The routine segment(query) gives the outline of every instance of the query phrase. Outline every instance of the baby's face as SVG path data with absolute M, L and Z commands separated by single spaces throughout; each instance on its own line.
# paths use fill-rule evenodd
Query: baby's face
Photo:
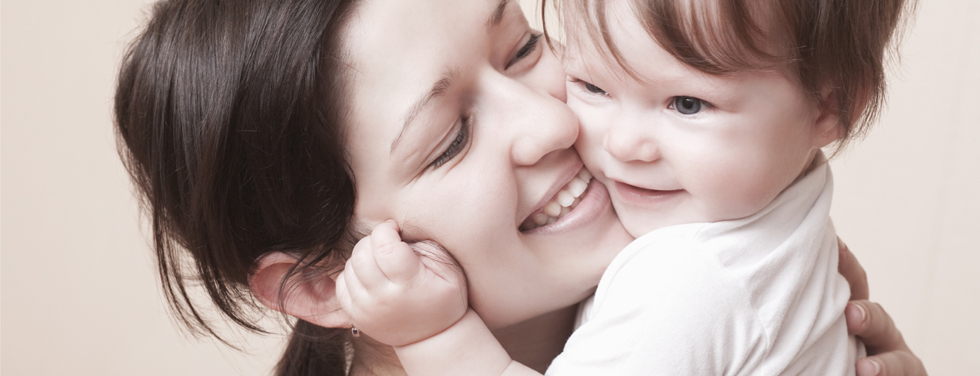
M 707 75 L 678 61 L 649 37 L 624 0 L 612 0 L 607 5 L 610 34 L 621 52 L 625 64 L 635 70 L 635 78 L 623 71 L 615 61 L 596 50 L 588 39 L 582 37 L 577 44 L 573 30 L 566 53 L 568 104 L 580 118 L 581 128 L 576 146 L 587 167 L 608 189 L 615 209 L 628 231 L 635 237 L 668 225 L 736 219 L 752 215 L 762 209 L 805 170 L 818 149 L 835 140 L 836 118 L 820 110 L 797 85 L 781 72 L 748 72 L 722 76 Z

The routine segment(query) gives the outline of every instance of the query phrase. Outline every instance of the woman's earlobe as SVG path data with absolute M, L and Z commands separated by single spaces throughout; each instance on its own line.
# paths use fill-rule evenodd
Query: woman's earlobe
M 341 300 L 337 293 L 336 274 L 334 270 L 318 276 L 314 279 L 304 277 L 303 273 L 289 273 L 299 259 L 284 252 L 272 252 L 261 257 L 255 270 L 249 278 L 249 285 L 252 293 L 259 302 L 269 308 L 323 327 L 351 327 L 349 315 L 342 307 Z

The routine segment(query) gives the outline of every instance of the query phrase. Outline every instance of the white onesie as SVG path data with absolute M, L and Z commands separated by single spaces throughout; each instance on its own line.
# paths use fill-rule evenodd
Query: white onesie
M 781 193 L 774 201 L 754 216 L 738 220 L 680 225 L 659 229 L 634 240 L 615 259 L 603 275 L 591 305 L 584 307 L 581 326 L 575 331 L 545 374 L 549 375 L 854 375 L 855 360 L 865 351 L 846 330 L 843 312 L 850 295 L 848 284 L 837 271 L 838 250 L 835 232 L 829 216 L 832 193 L 832 177 L 825 161 Z

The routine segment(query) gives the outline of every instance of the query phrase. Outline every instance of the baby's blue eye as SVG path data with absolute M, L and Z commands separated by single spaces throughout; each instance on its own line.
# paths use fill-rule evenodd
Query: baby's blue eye
M 692 97 L 680 96 L 674 98 L 673 106 L 676 110 L 682 114 L 689 115 L 695 114 L 701 111 L 703 107 L 706 107 L 707 103 L 700 99 Z
M 582 81 L 586 89 L 590 92 L 594 94 L 603 95 L 607 95 L 607 93 L 602 89 L 590 83 L 583 81 Z

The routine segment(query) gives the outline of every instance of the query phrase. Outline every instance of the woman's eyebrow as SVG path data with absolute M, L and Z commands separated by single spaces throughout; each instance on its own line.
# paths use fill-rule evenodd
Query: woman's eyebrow
M 433 99 L 442 96 L 453 84 L 457 76 L 458 68 L 447 68 L 439 80 L 435 82 L 429 91 L 421 96 L 421 98 L 410 108 L 405 117 L 402 129 L 398 135 L 393 141 L 390 148 L 389 155 L 394 152 L 402 137 L 406 132 L 410 125 L 412 125 L 419 114 Z
M 487 30 L 489 31 L 496 27 L 502 21 L 504 12 L 510 0 L 501 0 L 495 10 L 491 15 L 486 24 L 487 26 Z

